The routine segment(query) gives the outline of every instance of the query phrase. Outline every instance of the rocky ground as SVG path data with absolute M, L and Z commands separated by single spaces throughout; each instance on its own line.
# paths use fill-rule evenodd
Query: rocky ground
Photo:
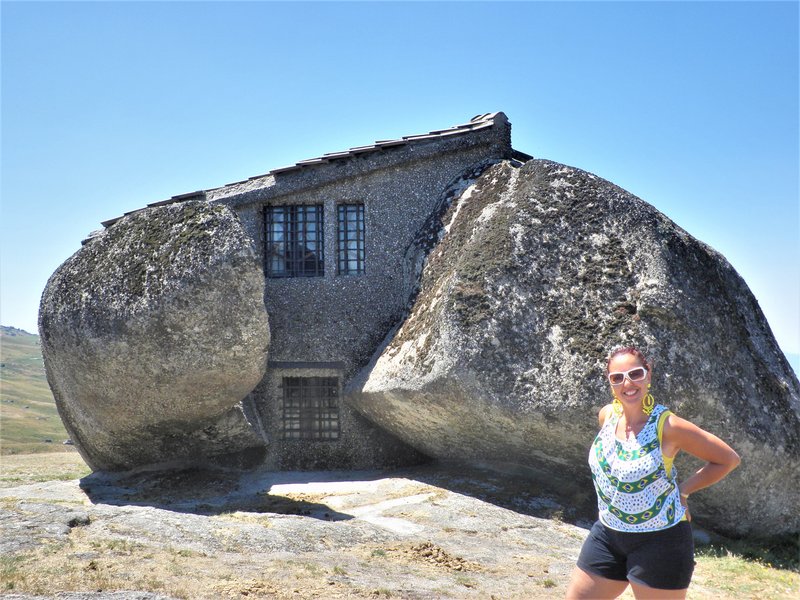
M 589 524 L 574 517 L 557 499 L 537 492 L 531 482 L 483 470 L 431 465 L 410 470 L 383 472 L 306 472 L 298 473 L 203 471 L 189 470 L 170 474 L 145 472 L 126 476 L 91 475 L 81 479 L 44 481 L 0 489 L 0 552 L 2 556 L 1 593 L 10 598 L 153 600 L 160 598 L 498 598 L 561 598 Z M 704 586 L 701 577 L 693 584 L 691 597 L 726 597 L 721 591 Z

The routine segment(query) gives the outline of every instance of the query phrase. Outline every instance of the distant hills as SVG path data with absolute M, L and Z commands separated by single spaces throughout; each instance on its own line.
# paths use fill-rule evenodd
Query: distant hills
M 53 397 L 46 380 L 38 336 L 13 327 L 0 326 L 0 455 L 59 451 L 72 448 L 62 444 L 69 437 L 58 415 Z

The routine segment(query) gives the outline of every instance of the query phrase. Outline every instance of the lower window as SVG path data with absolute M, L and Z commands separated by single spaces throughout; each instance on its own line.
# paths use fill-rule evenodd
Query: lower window
M 283 391 L 283 424 L 282 435 L 283 439 L 335 440 L 339 438 L 339 382 L 337 377 L 284 377 L 282 385 Z

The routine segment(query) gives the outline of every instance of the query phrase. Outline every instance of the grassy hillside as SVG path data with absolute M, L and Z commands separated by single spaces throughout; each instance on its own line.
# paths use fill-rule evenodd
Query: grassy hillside
M 68 437 L 57 412 L 54 400 L 45 377 L 38 336 L 12 327 L 2 326 L 0 330 L 0 455 L 71 450 L 62 444 Z

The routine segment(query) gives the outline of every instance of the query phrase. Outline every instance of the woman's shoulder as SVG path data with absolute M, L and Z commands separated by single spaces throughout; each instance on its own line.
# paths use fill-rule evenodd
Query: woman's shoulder
M 703 460 L 716 463 L 729 465 L 731 469 L 736 467 L 740 461 L 738 454 L 723 441 L 715 435 L 705 430 L 687 419 L 670 414 L 666 420 L 663 433 L 662 451 L 666 451 L 673 456 L 678 451 L 683 450 Z
M 598 419 L 600 427 L 604 425 L 606 421 L 613 413 L 613 404 L 609 403 L 601 408 L 598 414 Z
M 679 416 L 673 411 L 666 406 L 662 414 L 662 418 L 664 419 L 664 429 L 671 429 L 676 427 L 681 427 L 687 425 L 693 425 L 689 421 Z
M 664 416 L 662 428 L 662 441 L 669 446 L 676 444 L 679 448 L 682 444 L 682 441 L 686 436 L 702 430 L 690 421 L 679 416 L 670 410 L 666 410 Z

